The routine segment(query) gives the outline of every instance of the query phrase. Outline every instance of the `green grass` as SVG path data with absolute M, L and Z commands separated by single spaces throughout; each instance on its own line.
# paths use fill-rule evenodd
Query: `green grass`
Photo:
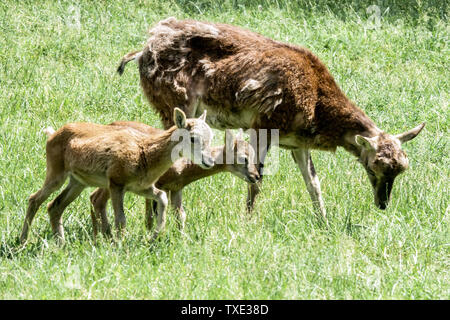
M 128 3 L 45 1 L 4 1 L 0 8 L 0 299 L 87 299 L 174 299 L 450 299 L 449 174 L 449 30 L 447 1 L 318 1 L 225 1 L 154 1 Z M 154 247 L 146 242 L 142 198 L 126 195 L 127 234 L 123 242 L 112 246 L 107 240 L 93 245 L 87 190 L 65 211 L 66 245 L 60 249 L 53 239 L 44 204 L 37 214 L 27 247 L 19 247 L 17 240 L 23 221 L 29 195 L 39 189 L 45 176 L 45 136 L 41 129 L 50 125 L 56 128 L 71 120 L 105 123 L 121 119 L 141 121 L 159 127 L 160 123 L 143 97 L 139 85 L 137 68 L 132 63 L 120 79 L 115 73 L 118 62 L 125 53 L 142 48 L 149 26 L 168 16 L 186 17 L 241 25 L 275 39 L 308 47 L 324 61 L 344 91 L 384 130 L 397 134 L 426 120 L 426 128 L 416 139 L 405 145 L 412 167 L 395 182 L 391 205 L 384 212 L 375 208 L 367 176 L 353 157 L 341 149 L 334 153 L 314 152 L 313 157 L 320 178 L 331 225 L 329 231 L 320 227 L 313 216 L 311 203 L 299 171 L 287 151 L 281 150 L 280 170 L 265 180 L 253 217 L 245 215 L 246 184 L 231 175 L 221 174 L 192 184 L 185 191 L 185 207 L 188 214 L 185 236 L 181 236 L 171 213 L 165 233 Z M 381 8 L 381 23 L 373 29 L 366 8 L 375 3 Z M 80 12 L 80 28 L 69 17 Z

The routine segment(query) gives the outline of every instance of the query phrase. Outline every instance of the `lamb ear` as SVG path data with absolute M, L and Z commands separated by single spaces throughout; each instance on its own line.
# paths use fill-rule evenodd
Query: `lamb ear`
M 401 143 L 403 143 L 411 140 L 415 138 L 421 131 L 424 128 L 425 124 L 424 122 L 416 127 L 410 130 L 400 134 L 396 135 L 395 137 L 400 140 Z
M 233 130 L 227 129 L 225 131 L 225 145 L 227 149 L 233 149 L 235 140 L 236 139 L 232 131 Z
M 186 116 L 184 112 L 180 109 L 179 108 L 175 108 L 174 111 L 174 121 L 175 125 L 179 128 L 186 128 Z
M 360 135 L 356 135 L 355 138 L 356 143 L 361 146 L 367 150 L 371 151 L 375 151 L 377 148 L 377 144 L 374 138 L 368 138 Z
M 205 110 L 201 116 L 200 115 L 199 119 L 205 121 L 206 119 L 207 110 Z

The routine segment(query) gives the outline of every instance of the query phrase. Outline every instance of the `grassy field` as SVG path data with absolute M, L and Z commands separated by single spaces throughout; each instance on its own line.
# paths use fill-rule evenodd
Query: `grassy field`
M 0 3 L 0 296 L 4 299 L 226 299 L 450 299 L 449 174 L 449 72 L 450 66 L 448 8 L 443 1 L 346 1 L 342 2 L 324 1 L 223 1 L 135 1 L 131 3 L 44 1 L 7 1 Z M 320 179 L 331 226 L 327 231 L 316 222 L 309 197 L 300 173 L 286 150 L 280 150 L 280 171 L 266 179 L 253 217 L 245 215 L 246 183 L 230 175 L 222 174 L 193 183 L 185 191 L 185 207 L 188 214 L 185 236 L 177 231 L 175 217 L 170 213 L 166 231 L 155 247 L 148 246 L 143 219 L 143 200 L 133 195 L 126 195 L 127 234 L 122 242 L 114 245 L 105 240 L 93 244 L 87 191 L 67 208 L 64 217 L 67 244 L 60 249 L 52 236 L 44 204 L 37 214 L 27 247 L 19 247 L 17 240 L 24 218 L 28 196 L 40 188 L 45 176 L 45 135 L 41 129 L 50 125 L 56 128 L 71 120 L 107 123 L 117 120 L 135 120 L 162 127 L 142 95 L 136 65 L 130 64 L 122 78 L 115 73 L 118 62 L 126 52 L 142 48 L 149 26 L 168 16 L 199 19 L 240 25 L 275 39 L 308 47 L 322 59 L 345 92 L 384 130 L 397 134 L 426 120 L 426 128 L 416 139 L 405 145 L 412 167 L 395 181 L 391 205 L 384 212 L 375 208 L 368 178 L 354 157 L 340 149 L 335 154 L 315 151 L 313 156 Z M 216 145 L 222 142 L 218 131 Z

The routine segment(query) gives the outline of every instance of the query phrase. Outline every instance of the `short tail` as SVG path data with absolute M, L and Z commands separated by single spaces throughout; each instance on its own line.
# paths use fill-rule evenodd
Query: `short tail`
M 46 134 L 48 138 L 52 136 L 55 132 L 55 131 L 52 127 L 48 127 L 43 130 Z
M 121 76 L 123 74 L 126 64 L 131 61 L 139 59 L 141 57 L 143 52 L 141 51 L 135 51 L 127 54 L 123 57 L 117 71 Z

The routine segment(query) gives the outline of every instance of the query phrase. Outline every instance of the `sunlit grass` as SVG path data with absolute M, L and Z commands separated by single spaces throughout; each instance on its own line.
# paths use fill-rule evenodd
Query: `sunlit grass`
M 370 28 L 366 9 L 371 3 L 345 4 L 278 1 L 225 1 L 139 1 L 129 4 L 102 2 L 24 2 L 8 1 L 0 4 L 0 190 L 0 298 L 87 298 L 276 299 L 449 298 L 449 150 L 448 139 L 449 64 L 447 9 L 439 1 L 411 2 L 406 7 L 400 2 L 379 1 L 383 18 L 377 28 Z M 41 187 L 45 174 L 45 136 L 41 129 L 50 125 L 56 128 L 71 120 L 107 123 L 117 120 L 134 120 L 161 127 L 159 120 L 149 107 L 141 92 L 136 67 L 131 64 L 120 79 L 115 72 L 118 62 L 125 53 L 142 47 L 149 25 L 169 16 L 224 22 L 245 27 L 275 39 L 306 46 L 324 61 L 344 91 L 382 128 L 396 134 L 424 121 L 428 123 L 419 137 L 404 146 L 412 167 L 395 182 L 391 206 L 385 212 L 375 208 L 368 180 L 362 168 L 351 155 L 340 149 L 335 153 L 313 152 L 313 158 L 320 178 L 330 221 L 330 230 L 322 229 L 314 218 L 311 203 L 300 174 L 287 150 L 280 150 L 280 171 L 266 178 L 253 217 L 245 215 L 246 184 L 232 175 L 222 174 L 194 183 L 185 190 L 185 208 L 188 214 L 185 237 L 178 232 L 174 217 L 170 215 L 166 231 L 156 246 L 150 246 L 146 240 L 142 198 L 126 195 L 127 233 L 122 243 L 112 244 L 104 239 L 93 245 L 87 190 L 65 211 L 64 220 L 67 242 L 62 249 L 53 240 L 44 204 L 37 214 L 27 247 L 21 248 L 17 243 L 29 195 Z M 79 28 L 73 17 L 79 11 Z

